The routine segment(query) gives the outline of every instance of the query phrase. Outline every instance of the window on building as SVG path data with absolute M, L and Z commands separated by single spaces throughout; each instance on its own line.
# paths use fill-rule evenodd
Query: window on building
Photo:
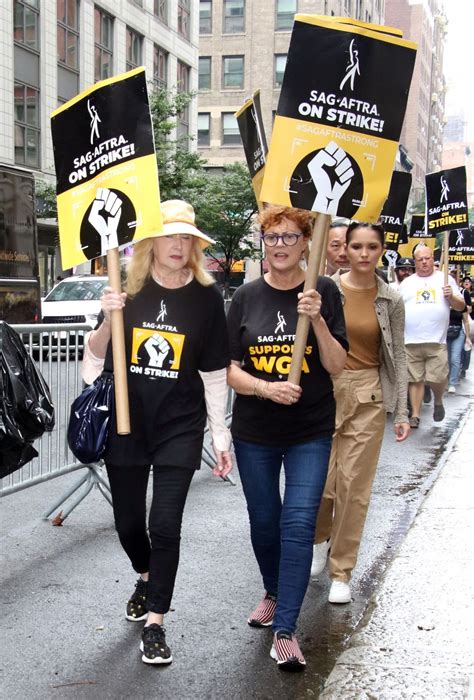
M 212 4 L 211 0 L 200 0 L 199 9 L 199 32 L 204 35 L 212 33 Z
M 57 40 L 58 62 L 75 71 L 79 71 L 79 4 L 78 0 L 57 0 Z
M 190 81 L 190 67 L 186 64 L 178 60 L 177 65 L 177 91 L 180 93 L 184 92 L 189 93 Z M 178 138 L 189 136 L 189 106 L 186 106 L 177 116 L 177 134 Z
M 94 8 L 94 29 L 95 35 L 94 39 L 95 43 L 95 81 L 111 77 L 113 71 L 113 17 L 96 7 Z
M 139 7 L 143 8 L 143 0 L 127 0 L 131 3 L 138 6 Z
M 223 0 L 223 33 L 243 33 L 245 29 L 245 0 Z
M 14 41 L 35 50 L 39 50 L 40 46 L 39 41 L 39 0 L 14 0 Z
M 240 89 L 244 87 L 244 56 L 224 56 L 222 60 L 222 87 L 225 88 Z
M 277 0 L 276 5 L 276 29 L 282 31 L 288 31 L 292 29 L 295 14 L 297 11 L 297 0 Z
M 154 0 L 154 15 L 158 17 L 163 23 L 168 24 L 168 0 Z
M 222 113 L 222 145 L 241 145 L 241 141 L 240 134 L 236 118 L 235 119 L 234 113 Z
M 280 88 L 282 84 L 284 72 L 287 60 L 287 54 L 281 54 L 279 55 L 275 55 L 275 64 L 274 85 L 276 88 Z
M 127 26 L 126 31 L 126 69 L 131 70 L 141 65 L 142 63 L 142 49 L 143 37 L 134 30 Z
M 154 86 L 161 88 L 166 88 L 168 81 L 167 77 L 168 69 L 168 52 L 156 44 L 154 46 L 153 69 Z
M 178 0 L 178 33 L 185 38 L 189 40 L 190 36 L 190 0 Z
M 211 90 L 211 57 L 200 57 L 199 60 L 198 83 L 198 90 Z
M 205 147 L 210 145 L 210 113 L 198 113 L 198 147 Z
M 15 83 L 14 88 L 15 141 L 14 147 L 15 151 L 15 161 L 17 164 L 26 165 L 33 167 L 39 167 L 40 163 L 40 130 L 39 107 L 39 90 L 21 83 Z

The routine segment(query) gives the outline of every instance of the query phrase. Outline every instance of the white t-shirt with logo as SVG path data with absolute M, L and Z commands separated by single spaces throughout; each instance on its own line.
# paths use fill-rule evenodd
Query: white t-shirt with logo
M 420 276 L 416 273 L 402 281 L 399 290 L 405 305 L 405 344 L 446 343 L 446 335 L 449 322 L 449 300 L 445 298 L 443 293 L 444 281 L 444 273 L 435 270 L 430 276 Z M 453 279 L 449 277 L 448 283 L 456 295 L 457 287 Z

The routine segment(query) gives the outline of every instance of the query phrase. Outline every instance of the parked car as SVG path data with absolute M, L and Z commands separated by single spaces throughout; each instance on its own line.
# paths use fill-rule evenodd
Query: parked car
M 66 278 L 59 282 L 42 301 L 42 323 L 88 323 L 94 328 L 101 307 L 100 298 L 105 287 L 108 283 L 108 278 L 104 276 L 86 275 L 79 275 Z
M 59 282 L 42 301 L 42 324 L 60 324 L 87 323 L 93 328 L 96 324 L 97 318 L 101 308 L 100 298 L 104 289 L 108 283 L 108 277 L 92 275 L 79 275 L 66 278 Z M 65 345 L 67 333 L 59 331 L 54 333 L 53 340 L 61 340 L 61 345 Z M 79 349 L 83 349 L 83 332 L 79 337 Z

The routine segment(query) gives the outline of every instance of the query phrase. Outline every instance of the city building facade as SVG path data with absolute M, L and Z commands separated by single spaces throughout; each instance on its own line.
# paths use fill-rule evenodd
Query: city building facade
M 466 139 L 465 129 L 466 125 L 466 121 L 463 115 L 451 115 L 446 120 L 444 132 L 444 141 L 442 157 L 442 169 L 448 169 L 465 166 L 466 170 L 467 198 L 469 207 L 474 207 L 474 142 Z
M 264 0 L 199 0 L 200 15 L 198 101 L 198 149 L 211 168 L 221 168 L 227 164 L 245 160 L 236 120 L 234 114 L 254 91 L 260 89 L 263 119 L 267 138 L 269 142 L 274 117 L 277 107 L 295 13 L 318 14 L 333 16 L 348 16 L 377 24 L 384 24 L 385 0 Z
M 157 86 L 184 91 L 197 90 L 199 19 L 199 0 L 75 0 L 2 0 L 2 10 L 0 14 L 0 164 L 23 167 L 33 171 L 37 181 L 55 182 L 54 160 L 49 116 L 57 107 L 96 82 L 141 65 L 145 66 L 150 87 Z M 177 133 L 196 133 L 197 108 L 185 110 L 178 120 Z M 50 255 L 56 228 L 43 226 L 40 230 L 40 255 Z
M 447 22 L 441 0 L 385 0 L 385 24 L 401 28 L 405 38 L 414 41 L 419 45 L 405 117 L 400 140 L 406 150 L 412 165 L 412 201 L 416 203 L 424 198 L 426 173 L 438 171 L 441 167 L 443 144 L 444 112 L 446 85 L 443 73 L 443 55 Z

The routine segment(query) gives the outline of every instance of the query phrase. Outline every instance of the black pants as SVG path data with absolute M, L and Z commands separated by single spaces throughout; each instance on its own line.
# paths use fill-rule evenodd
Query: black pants
M 115 523 L 120 541 L 134 568 L 137 573 L 149 572 L 147 607 L 150 611 L 163 614 L 169 612 L 179 560 L 182 516 L 194 470 L 168 466 L 153 466 L 153 495 L 149 518 L 149 537 L 146 528 L 146 496 L 150 465 L 122 466 L 106 464 L 112 495 Z

